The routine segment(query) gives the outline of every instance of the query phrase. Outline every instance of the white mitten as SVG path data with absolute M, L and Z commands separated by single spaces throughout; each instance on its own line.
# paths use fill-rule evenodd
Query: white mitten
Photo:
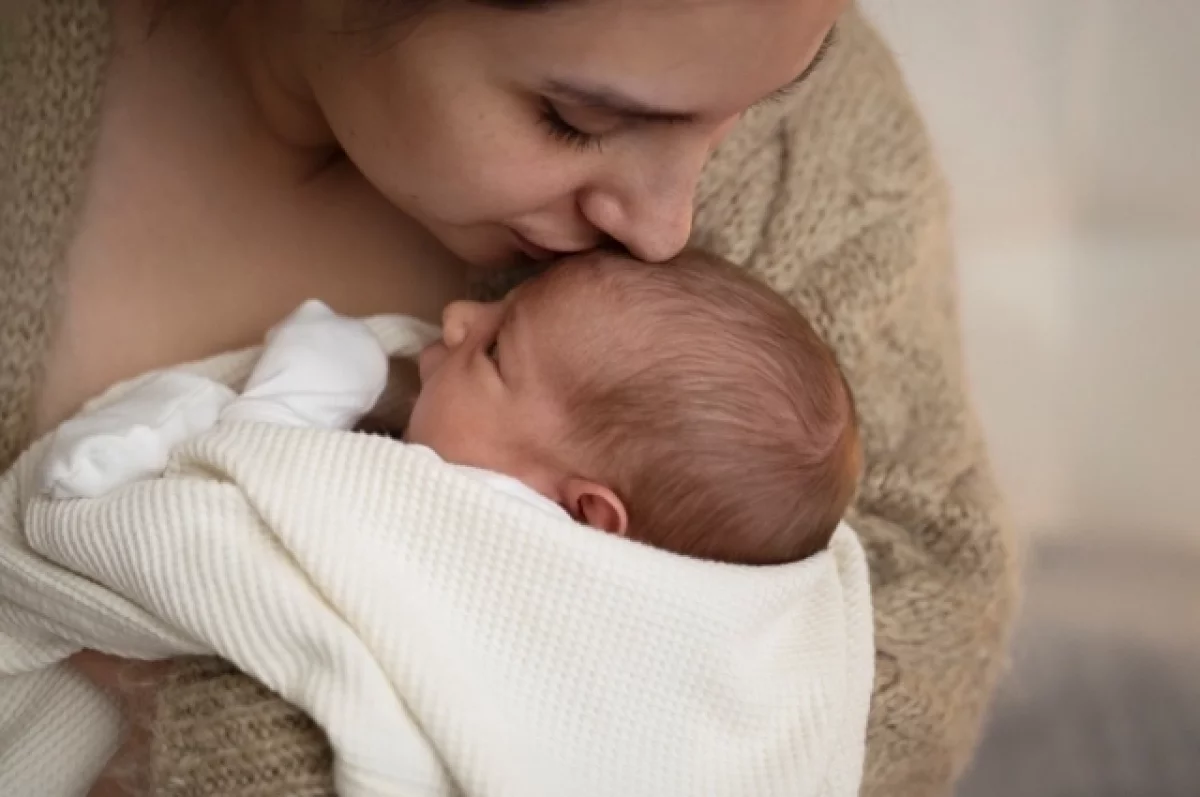
M 133 482 L 161 476 L 173 447 L 214 426 L 222 410 L 235 398 L 234 392 L 223 384 L 201 376 L 175 371 L 163 371 L 149 374 L 114 401 L 83 412 L 61 425 L 54 435 L 43 464 L 43 489 L 55 498 L 96 497 Z
M 268 334 L 265 347 L 241 394 L 222 413 L 221 420 L 266 422 L 296 427 L 331 429 L 351 429 L 376 403 L 387 385 L 388 355 L 378 339 L 364 322 L 337 315 L 320 301 L 310 300 L 302 305 Z

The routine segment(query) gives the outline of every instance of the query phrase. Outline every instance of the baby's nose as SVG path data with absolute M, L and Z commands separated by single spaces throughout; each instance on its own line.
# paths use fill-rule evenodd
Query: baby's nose
M 442 326 L 443 341 L 447 347 L 453 348 L 464 342 L 468 336 L 473 323 L 478 314 L 479 303 L 461 300 L 448 304 L 443 311 Z

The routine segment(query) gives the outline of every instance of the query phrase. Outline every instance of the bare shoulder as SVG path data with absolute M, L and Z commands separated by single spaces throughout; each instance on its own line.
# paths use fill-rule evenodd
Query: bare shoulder
M 319 298 L 340 312 L 355 316 L 396 311 L 436 319 L 443 304 L 463 293 L 464 269 L 414 223 L 397 211 L 336 153 L 299 150 L 283 144 L 258 122 L 250 96 L 200 27 L 174 26 L 148 31 L 145 1 L 117 3 L 115 43 L 92 168 L 76 233 L 68 252 L 64 311 L 52 350 L 39 413 L 41 427 L 50 426 L 107 385 L 145 371 L 256 342 L 265 331 L 305 299 Z

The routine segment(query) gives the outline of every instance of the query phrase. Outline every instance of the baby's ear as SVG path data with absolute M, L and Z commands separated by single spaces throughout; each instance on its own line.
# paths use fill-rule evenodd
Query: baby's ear
M 571 479 L 564 488 L 564 504 L 571 515 L 576 521 L 606 532 L 625 536 L 628 532 L 628 515 L 623 502 L 612 490 L 595 482 L 583 479 Z

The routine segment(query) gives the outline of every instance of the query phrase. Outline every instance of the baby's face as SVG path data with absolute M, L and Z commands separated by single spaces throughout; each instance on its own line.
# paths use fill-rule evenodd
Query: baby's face
M 547 455 L 563 428 L 563 403 L 557 398 L 550 370 L 557 359 L 553 348 L 571 333 L 552 321 L 543 301 L 523 301 L 522 291 L 516 291 L 505 301 L 496 303 L 454 302 L 443 311 L 443 339 L 425 349 L 418 360 L 422 386 L 405 435 L 406 441 L 427 446 L 449 462 L 488 469 L 515 477 L 544 493 L 550 491 Z M 556 306 L 554 317 L 563 317 Z

